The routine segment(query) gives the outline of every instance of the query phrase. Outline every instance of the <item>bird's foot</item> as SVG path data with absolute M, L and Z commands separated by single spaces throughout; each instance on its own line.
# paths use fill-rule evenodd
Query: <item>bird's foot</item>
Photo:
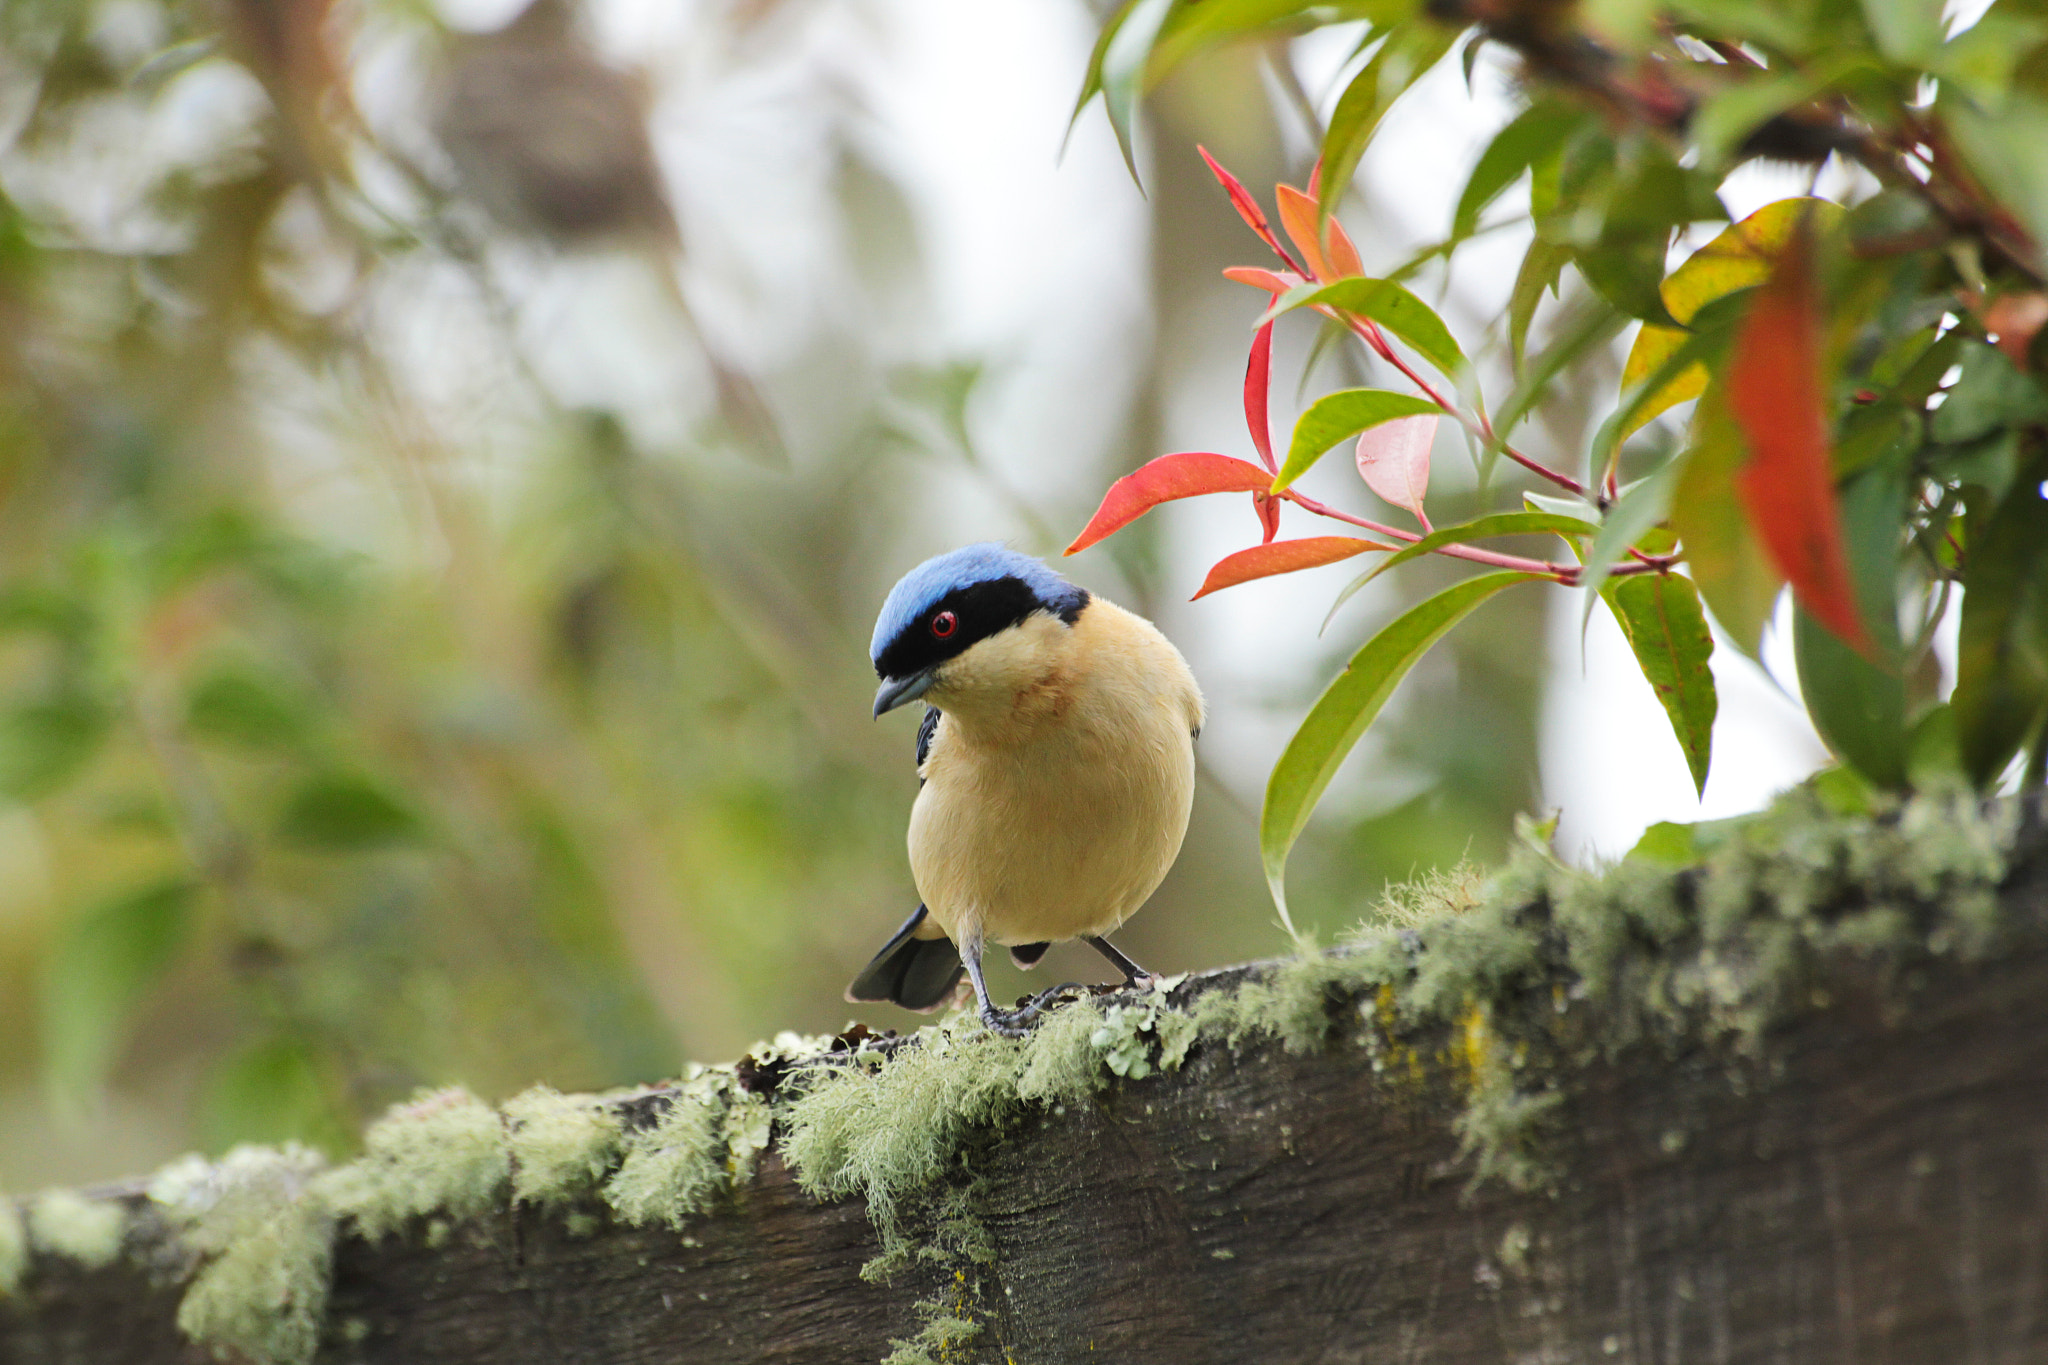
M 1070 992 L 1082 992 L 1088 989 L 1080 983 L 1066 982 L 1046 989 L 1020 1002 L 1017 1008 L 1007 1011 L 999 1010 L 991 1003 L 985 1003 L 979 1013 L 983 1024 L 993 1032 L 1008 1038 L 1021 1038 L 1028 1035 L 1032 1027 L 1059 998 Z

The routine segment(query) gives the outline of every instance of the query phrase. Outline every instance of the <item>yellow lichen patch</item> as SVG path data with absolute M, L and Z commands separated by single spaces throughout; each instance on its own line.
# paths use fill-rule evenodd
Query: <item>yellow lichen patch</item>
M 1485 1011 L 1477 1001 L 1468 1003 L 1454 1027 L 1451 1044 L 1447 1050 L 1448 1058 L 1462 1076 L 1467 1093 L 1478 1091 L 1490 1082 L 1490 1068 L 1494 1065 L 1493 1039 Z
M 70 1190 L 50 1190 L 36 1197 L 29 1206 L 27 1228 L 30 1244 L 39 1253 L 66 1257 L 91 1270 L 109 1265 L 120 1256 L 127 1223 L 126 1211 L 119 1202 L 109 1199 L 91 1199 Z

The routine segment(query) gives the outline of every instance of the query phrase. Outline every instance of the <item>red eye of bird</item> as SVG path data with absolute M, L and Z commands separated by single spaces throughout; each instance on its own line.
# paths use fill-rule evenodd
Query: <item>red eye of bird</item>
M 957 616 L 952 611 L 943 611 L 938 613 L 931 619 L 930 626 L 931 633 L 937 638 L 944 639 L 954 634 L 958 626 Z

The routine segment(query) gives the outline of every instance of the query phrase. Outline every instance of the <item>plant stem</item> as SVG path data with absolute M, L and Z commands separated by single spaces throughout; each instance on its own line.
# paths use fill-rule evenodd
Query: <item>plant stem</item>
M 1421 391 L 1422 396 L 1437 405 L 1443 412 L 1484 442 L 1494 445 L 1496 438 L 1491 422 L 1484 413 L 1468 414 L 1444 397 L 1395 351 L 1376 322 L 1368 318 L 1356 318 L 1327 309 L 1318 309 L 1348 325 L 1381 358 L 1393 366 Z M 1504 442 L 1499 442 L 1499 449 L 1512 460 L 1530 471 L 1577 496 L 1590 499 L 1587 487 L 1563 473 L 1553 470 Z
M 1511 555 L 1460 544 L 1438 546 L 1432 553 L 1550 578 L 1566 586 L 1577 586 L 1582 566 Z M 1279 495 L 1313 514 L 1342 522 L 1411 545 L 1423 539 L 1421 535 L 1355 515 L 1330 506 L 1290 488 Z M 1638 556 L 1638 561 L 1614 566 L 1607 576 L 1614 578 L 1672 571 L 1682 556 Z

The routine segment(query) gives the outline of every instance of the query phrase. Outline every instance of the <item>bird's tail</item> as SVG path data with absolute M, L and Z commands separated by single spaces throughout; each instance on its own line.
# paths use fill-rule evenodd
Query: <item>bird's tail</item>
M 891 1002 L 913 1011 L 926 1012 L 937 1008 L 950 996 L 965 971 L 956 947 L 947 937 L 920 939 L 913 932 L 929 913 L 921 904 L 848 987 L 844 997 L 850 1002 Z

